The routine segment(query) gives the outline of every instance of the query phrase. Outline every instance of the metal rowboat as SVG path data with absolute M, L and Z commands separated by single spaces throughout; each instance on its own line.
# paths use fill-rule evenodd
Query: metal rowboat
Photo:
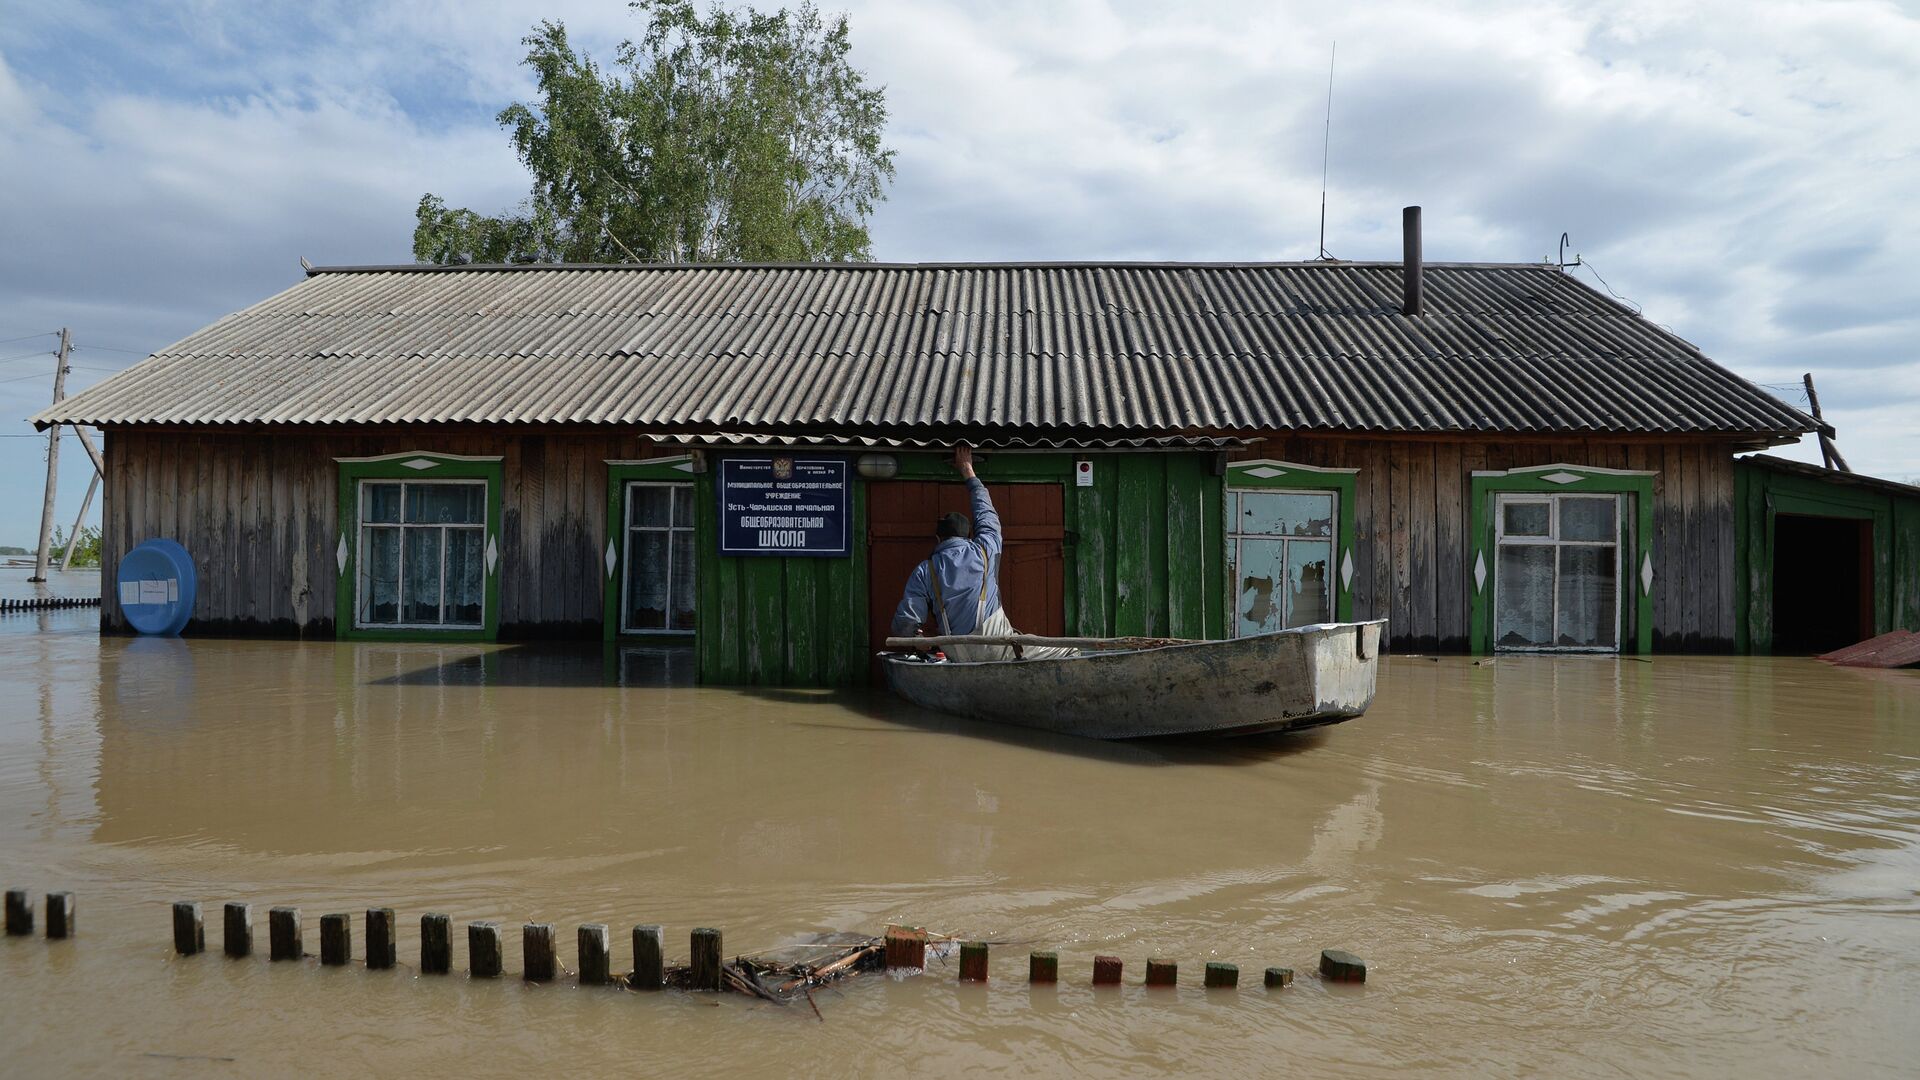
M 1185 734 L 1238 735 L 1294 730 L 1342 722 L 1365 713 L 1375 694 L 1378 649 L 1385 620 L 1356 623 L 1317 624 L 1237 639 L 1153 645 L 1046 659 L 952 662 L 888 655 L 883 665 L 891 690 L 918 706 L 968 717 L 1102 740 Z M 889 639 L 890 647 L 926 647 L 942 641 L 1038 645 L 1065 644 L 1075 639 L 1009 638 Z

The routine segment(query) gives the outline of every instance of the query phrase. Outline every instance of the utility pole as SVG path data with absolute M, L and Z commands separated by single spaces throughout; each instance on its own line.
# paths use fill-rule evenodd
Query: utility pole
M 48 571 L 58 473 L 58 459 L 62 426 L 54 423 L 49 430 L 47 476 L 34 574 L 29 580 L 35 582 L 45 582 Z M 64 384 L 71 341 L 69 328 L 63 328 L 60 333 L 52 402 L 57 406 L 64 398 Z
M 1811 414 L 1819 426 L 1818 439 L 1825 466 L 1829 469 L 1837 469 L 1843 472 L 1851 472 L 1850 467 L 1838 449 L 1836 443 L 1829 433 L 1833 429 L 1824 422 L 1819 401 L 1811 372 L 1803 375 L 1803 385 L 1808 396 Z

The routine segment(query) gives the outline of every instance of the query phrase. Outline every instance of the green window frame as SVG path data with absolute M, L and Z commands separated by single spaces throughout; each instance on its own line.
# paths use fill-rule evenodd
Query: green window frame
M 622 598 L 627 575 L 628 490 L 630 485 L 685 485 L 693 489 L 691 500 L 697 522 L 700 499 L 692 454 L 637 460 L 607 460 L 606 538 L 602 552 L 603 580 L 603 639 L 609 641 L 624 638 L 666 638 L 684 640 L 698 634 L 699 587 L 697 570 L 695 577 L 695 629 L 625 629 Z M 693 528 L 692 556 L 698 566 L 703 548 L 698 527 Z
M 1621 617 L 1632 616 L 1632 624 L 1624 629 L 1616 622 L 1616 649 L 1532 648 L 1536 652 L 1613 652 L 1643 654 L 1651 652 L 1653 629 L 1652 581 L 1653 487 L 1655 472 L 1560 464 L 1555 464 L 1500 471 L 1476 471 L 1471 477 L 1472 537 L 1468 581 L 1470 593 L 1470 644 L 1476 655 L 1499 651 L 1495 641 L 1494 611 L 1499 545 L 1499 505 L 1503 496 L 1609 495 L 1622 496 L 1616 518 L 1617 602 Z
M 1231 461 L 1226 468 L 1225 492 L 1222 503 L 1225 524 L 1226 634 L 1238 635 L 1238 542 L 1241 538 L 1236 518 L 1240 492 L 1272 492 L 1333 493 L 1336 522 L 1333 538 L 1332 592 L 1335 621 L 1352 621 L 1355 562 L 1355 505 L 1358 468 L 1326 468 L 1270 459 Z
M 501 504 L 504 482 L 502 459 L 497 456 L 469 456 L 416 451 L 371 457 L 335 458 L 338 469 L 339 534 L 334 553 L 338 575 L 335 591 L 335 624 L 337 640 L 368 640 L 496 641 L 499 627 Z M 360 625 L 360 565 L 362 557 L 362 496 L 369 482 L 393 482 L 401 484 L 483 484 L 485 509 L 482 526 L 482 618 L 478 624 L 434 625 Z M 442 527 L 443 539 L 448 528 L 472 528 L 468 526 Z

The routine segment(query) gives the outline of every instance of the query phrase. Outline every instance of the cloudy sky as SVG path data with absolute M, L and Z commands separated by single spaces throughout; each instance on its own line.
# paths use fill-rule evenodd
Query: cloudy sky
M 1301 259 L 1315 255 L 1328 53 L 1337 40 L 1327 247 L 1339 258 L 1398 258 L 1398 208 L 1424 204 L 1430 260 L 1533 261 L 1554 254 L 1561 232 L 1613 290 L 1741 374 L 1763 384 L 1793 384 L 1810 369 L 1855 469 L 1920 479 L 1920 83 L 1920 9 L 1883 2 L 1522 3 L 1208 3 L 1177 15 L 1158 2 L 828 2 L 851 13 L 855 62 L 886 88 L 899 176 L 872 224 L 879 259 Z M 525 195 L 527 180 L 492 118 L 505 104 L 532 96 L 519 40 L 537 18 L 562 18 L 580 46 L 602 58 L 641 28 L 622 2 L 168 2 L 125 4 L 0 0 L 0 545 L 33 543 L 45 450 L 22 419 L 48 400 L 56 328 L 75 333 L 70 392 L 298 279 L 301 256 L 321 264 L 409 261 L 413 205 L 426 190 L 483 211 L 505 208 Z M 71 522 L 88 478 L 83 454 L 66 443 L 59 513 Z

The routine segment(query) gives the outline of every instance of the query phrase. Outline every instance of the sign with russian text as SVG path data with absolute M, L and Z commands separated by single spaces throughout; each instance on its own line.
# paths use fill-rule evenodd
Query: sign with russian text
M 850 504 L 848 463 L 842 459 L 780 458 L 724 458 L 719 463 L 718 483 L 720 554 L 727 555 L 846 556 L 850 554 Z

